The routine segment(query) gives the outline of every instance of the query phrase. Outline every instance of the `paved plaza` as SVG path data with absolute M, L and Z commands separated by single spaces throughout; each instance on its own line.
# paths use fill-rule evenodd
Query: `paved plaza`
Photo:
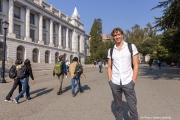
M 56 95 L 58 83 L 57 77 L 52 78 L 52 71 L 34 71 L 35 83 L 36 84 L 32 84 L 30 78 L 30 90 L 32 99 L 30 101 L 26 101 L 24 97 L 19 100 L 19 104 L 12 102 L 5 102 L 5 97 L 11 88 L 12 87 L 12 83 L 10 79 L 7 79 L 8 83 L 0 83 L 0 120 L 115 120 L 114 109 L 114 103 L 112 95 L 107 79 L 107 69 L 103 69 L 103 73 L 99 73 L 97 67 L 85 66 L 85 71 L 87 78 L 82 77 L 81 82 L 82 86 L 85 92 L 80 94 L 76 87 L 77 95 L 73 98 L 71 95 L 71 80 L 69 75 L 63 82 L 63 95 Z M 157 66 L 153 66 L 153 70 L 149 70 L 148 65 L 140 65 L 138 78 L 135 87 L 138 102 L 137 106 L 139 114 L 139 120 L 179 120 L 180 104 L 180 68 L 163 67 L 159 70 Z M 124 96 L 123 97 L 123 110 L 124 120 L 129 120 L 128 109 Z M 13 94 L 12 98 L 15 98 L 18 93 L 18 88 Z

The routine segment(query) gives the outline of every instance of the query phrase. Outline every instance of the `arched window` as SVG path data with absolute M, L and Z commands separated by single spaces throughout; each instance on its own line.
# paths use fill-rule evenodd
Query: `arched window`
M 49 63 L 49 51 L 46 51 L 45 54 L 45 63 Z
M 38 61 L 38 50 L 37 49 L 33 49 L 33 57 L 32 55 L 33 62 L 37 63 Z

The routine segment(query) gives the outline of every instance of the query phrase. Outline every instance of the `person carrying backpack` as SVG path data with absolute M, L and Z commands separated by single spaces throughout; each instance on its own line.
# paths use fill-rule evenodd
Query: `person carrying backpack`
M 62 93 L 62 83 L 64 78 L 64 74 L 65 74 L 67 79 L 67 73 L 66 66 L 64 60 L 64 55 L 60 55 L 59 57 L 59 61 L 55 64 L 53 71 L 53 77 L 51 78 L 54 78 L 55 74 L 57 75 L 59 82 L 59 87 L 57 93 L 57 95 L 61 95 Z
M 108 79 L 110 87 L 112 91 L 113 96 L 115 105 L 115 108 L 116 120 L 123 120 L 122 95 L 124 93 L 127 103 L 130 115 L 130 119 L 133 120 L 138 120 L 137 104 L 137 100 L 134 87 L 135 87 L 135 85 L 138 73 L 138 52 L 136 46 L 133 44 L 128 43 L 123 40 L 123 35 L 124 37 L 123 30 L 120 28 L 116 28 L 111 32 L 111 36 L 112 36 L 115 43 L 115 44 L 111 50 L 111 47 L 108 51 Z
M 27 59 L 24 61 L 24 65 L 20 66 L 19 67 L 17 71 L 17 78 L 19 78 L 22 85 L 23 85 L 23 89 L 15 99 L 13 99 L 14 102 L 18 104 L 18 102 L 21 96 L 26 92 L 26 99 L 27 101 L 31 99 L 29 89 L 30 91 L 29 82 L 29 76 L 31 76 L 32 81 L 33 85 L 35 82 L 34 77 L 33 75 L 31 66 L 30 61 L 31 60 Z
M 13 83 L 13 85 L 11 89 L 6 97 L 5 101 L 9 102 L 13 101 L 9 98 L 11 98 L 13 93 L 17 86 L 19 86 L 19 94 L 22 90 L 22 85 L 20 81 L 17 77 L 17 75 L 16 71 L 18 67 L 18 66 L 22 64 L 22 61 L 18 59 L 15 61 L 15 65 L 12 66 L 9 71 L 9 77 L 14 80 L 12 81 Z M 20 96 L 23 97 L 24 97 L 24 95 Z
M 70 63 L 70 68 L 69 72 L 72 79 L 71 80 L 72 85 L 71 83 L 72 93 L 72 97 L 75 97 L 75 81 L 79 82 L 78 83 L 78 86 L 80 93 L 83 93 L 84 91 L 81 86 L 80 79 L 81 74 L 83 74 L 83 70 L 82 65 L 78 63 L 78 58 L 76 57 L 74 57 L 71 64 Z

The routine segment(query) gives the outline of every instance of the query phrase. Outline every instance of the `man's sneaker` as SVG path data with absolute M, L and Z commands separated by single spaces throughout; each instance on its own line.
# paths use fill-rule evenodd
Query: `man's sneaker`
M 15 99 L 12 100 L 17 104 L 18 104 L 18 101 Z
M 72 97 L 75 97 L 75 94 L 72 94 Z
M 85 91 L 83 90 L 81 91 L 79 92 L 82 93 Z
M 28 99 L 25 100 L 28 101 L 32 99 L 30 96 Z
M 5 99 L 4 101 L 8 102 L 12 102 L 12 100 L 10 99 Z

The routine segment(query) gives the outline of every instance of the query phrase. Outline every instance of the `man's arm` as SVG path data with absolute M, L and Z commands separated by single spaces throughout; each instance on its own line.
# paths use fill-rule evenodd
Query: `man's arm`
M 110 62 L 112 62 L 110 57 L 108 60 L 108 80 L 110 81 L 112 77 L 112 63 Z
M 139 66 L 138 65 L 138 54 L 137 54 L 133 56 L 133 67 L 134 65 L 133 74 L 133 78 L 132 79 L 135 84 L 136 82 L 136 81 L 138 73 Z

